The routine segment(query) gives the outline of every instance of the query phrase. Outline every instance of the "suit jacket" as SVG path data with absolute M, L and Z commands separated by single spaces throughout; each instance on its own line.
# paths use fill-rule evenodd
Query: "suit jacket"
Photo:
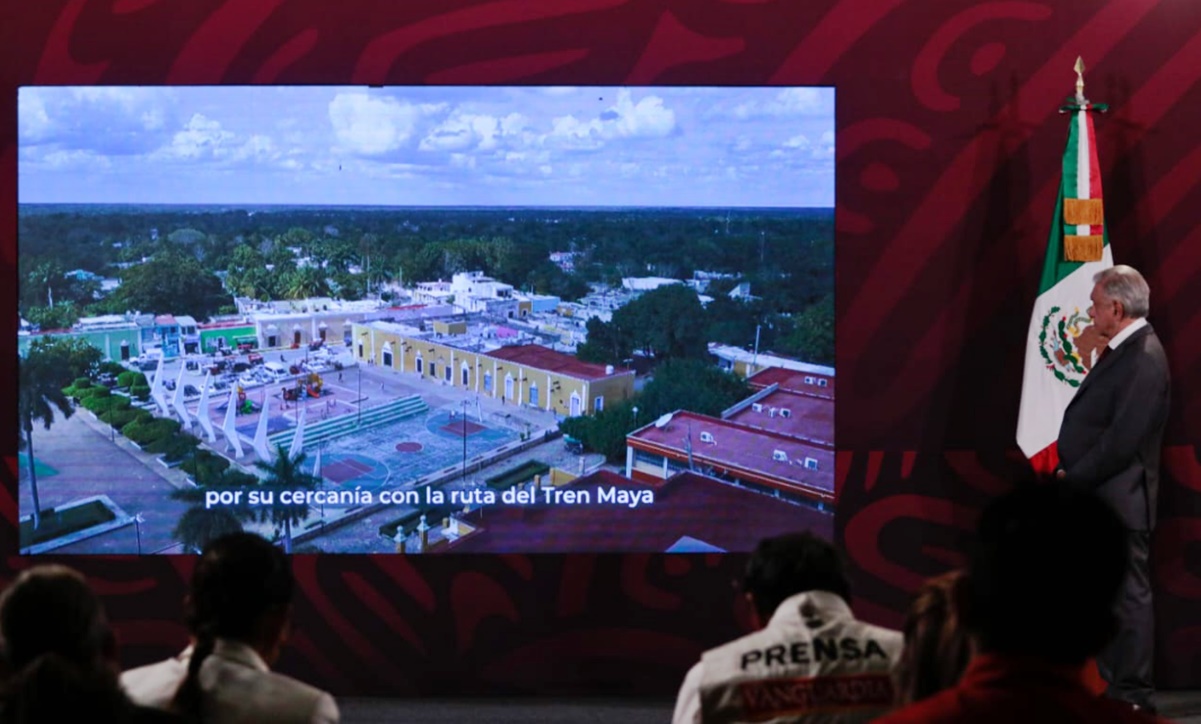
M 1135 332 L 1096 364 L 1086 377 L 1065 412 L 1058 439 L 1058 450 L 1066 483 L 1093 491 L 1110 504 L 1130 530 L 1151 530 L 1155 525 L 1161 444 L 1169 409 L 1170 377 L 1165 351 L 1148 324 Z
M 329 694 L 292 678 L 271 672 L 255 651 L 241 642 L 218 638 L 212 654 L 200 666 L 199 680 L 204 699 L 204 721 L 225 724 L 249 724 L 255 722 L 271 722 L 281 724 L 335 724 L 340 720 L 337 706 Z M 137 703 L 158 708 L 166 708 L 185 677 L 191 654 L 190 647 L 177 657 L 123 673 L 121 681 L 126 693 Z

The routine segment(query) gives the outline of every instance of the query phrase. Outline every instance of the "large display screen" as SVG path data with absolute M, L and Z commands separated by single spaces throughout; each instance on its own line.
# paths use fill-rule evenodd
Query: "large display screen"
M 296 553 L 716 552 L 749 550 L 764 536 L 803 529 L 831 537 L 834 506 L 834 92 L 831 88 L 601 87 L 220 87 L 26 87 L 19 90 L 20 542 L 22 553 L 187 553 L 227 530 L 255 530 Z

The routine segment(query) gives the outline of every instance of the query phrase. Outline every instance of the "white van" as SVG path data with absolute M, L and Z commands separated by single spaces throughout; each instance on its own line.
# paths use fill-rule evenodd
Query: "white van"
M 266 362 L 264 365 L 264 370 L 275 382 L 286 378 L 290 376 L 289 370 L 284 364 L 276 362 Z

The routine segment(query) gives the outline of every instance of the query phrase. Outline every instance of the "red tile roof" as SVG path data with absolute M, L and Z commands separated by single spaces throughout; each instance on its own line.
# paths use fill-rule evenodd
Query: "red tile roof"
M 834 452 L 832 446 L 813 445 L 783 434 L 752 428 L 745 425 L 684 411 L 674 413 L 669 423 L 661 428 L 653 424 L 635 431 L 627 436 L 627 444 L 636 449 L 682 461 L 687 461 L 686 440 L 691 432 L 690 443 L 694 465 L 724 470 L 737 477 L 824 499 L 832 499 L 834 492 Z M 817 461 L 818 469 L 812 470 L 803 466 L 807 457 Z M 713 442 L 704 442 L 705 433 L 711 434 Z M 783 454 L 784 460 L 775 459 L 777 450 Z
M 507 346 L 485 353 L 486 356 L 504 361 L 508 361 L 544 371 L 557 373 L 580 379 L 592 380 L 625 374 L 633 374 L 633 370 L 617 367 L 611 375 L 606 373 L 605 365 L 583 362 L 571 355 L 565 354 L 540 345 L 529 344 Z
M 833 514 L 781 500 L 694 473 L 682 472 L 656 489 L 608 471 L 598 471 L 559 489 L 590 491 L 595 502 L 597 488 L 613 486 L 630 490 L 654 490 L 655 503 L 631 508 L 619 505 L 571 505 L 493 506 L 471 512 L 464 521 L 482 529 L 436 551 L 454 553 L 476 553 L 665 552 L 686 536 L 730 552 L 750 552 L 763 537 L 806 530 L 828 539 L 833 536 Z
M 826 445 L 832 445 L 834 441 L 834 401 L 790 392 L 780 389 L 758 400 L 761 411 L 756 412 L 753 406 L 749 406 L 727 419 L 736 423 Z M 788 410 L 787 418 L 782 414 L 782 410 Z
M 781 389 L 799 393 L 833 399 L 835 395 L 835 378 L 830 376 L 781 368 L 769 368 L 758 371 L 747 380 L 752 387 L 759 389 L 765 388 L 773 384 L 778 384 Z M 827 381 L 825 387 L 819 386 L 816 381 L 823 378 Z M 813 383 L 805 383 L 806 378 L 813 380 Z

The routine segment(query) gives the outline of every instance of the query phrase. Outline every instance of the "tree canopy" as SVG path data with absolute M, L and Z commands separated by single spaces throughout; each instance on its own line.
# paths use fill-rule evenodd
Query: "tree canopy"
M 743 379 L 700 360 L 678 359 L 666 362 L 657 369 L 654 377 L 643 390 L 632 398 L 610 406 L 593 416 L 581 416 L 567 419 L 560 425 L 564 432 L 583 441 L 586 446 L 604 454 L 610 460 L 617 461 L 624 457 L 626 435 L 666 413 L 683 410 L 716 417 L 725 410 L 750 395 L 750 390 Z
M 122 277 L 122 284 L 114 295 L 115 311 L 136 310 L 158 314 L 190 315 L 199 320 L 207 319 L 230 300 L 217 276 L 206 269 L 193 257 L 174 252 L 160 254 L 150 261 L 126 269 Z

